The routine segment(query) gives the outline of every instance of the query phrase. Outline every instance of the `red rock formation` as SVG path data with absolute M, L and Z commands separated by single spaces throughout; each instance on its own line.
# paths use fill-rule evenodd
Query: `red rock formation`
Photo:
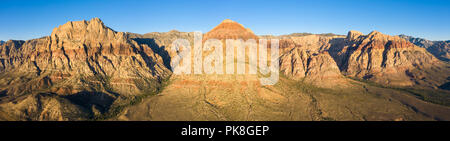
M 383 84 L 401 86 L 409 86 L 419 84 L 429 86 L 439 86 L 447 80 L 445 80 L 450 74 L 445 64 L 438 60 L 423 48 L 418 47 L 411 43 L 397 36 L 393 36 L 385 35 L 379 32 L 374 31 L 367 35 L 362 35 L 360 32 L 350 31 L 346 39 L 347 43 L 340 52 L 341 57 L 336 57 L 345 75 L 368 79 Z M 445 76 L 435 76 L 439 73 Z
M 286 76 L 291 79 L 300 80 L 305 80 L 318 86 L 325 87 L 330 87 L 335 86 L 343 83 L 344 78 L 340 72 L 339 68 L 333 59 L 328 52 L 312 52 L 307 50 L 307 47 L 297 47 L 284 54 L 280 58 L 280 71 Z
M 165 67 L 163 59 L 146 44 L 140 44 L 133 40 L 127 38 L 123 32 L 117 32 L 105 26 L 100 19 L 95 18 L 89 21 L 83 21 L 69 22 L 53 30 L 51 36 L 25 41 L 10 41 L 0 46 L 0 74 L 1 78 L 0 83 L 1 86 L 0 91 L 5 93 L 7 98 L 14 99 L 21 95 L 33 98 L 32 96 L 39 93 L 50 93 L 67 96 L 74 95 L 76 96 L 88 93 L 96 93 L 91 96 L 100 95 L 97 93 L 102 93 L 115 99 L 122 97 L 123 98 L 146 93 L 150 93 L 160 85 L 160 80 L 164 79 L 170 74 L 170 70 Z M 16 107 L 17 109 L 26 108 L 19 105 L 13 104 L 8 107 Z M 40 113 L 42 116 L 48 114 L 55 115 L 51 113 Z M 108 106 L 100 104 L 100 108 Z
M 203 39 L 205 40 L 208 39 L 241 39 L 245 40 L 250 39 L 258 39 L 258 38 L 250 29 L 246 28 L 242 25 L 234 21 L 227 19 L 223 21 L 220 24 L 204 35 Z

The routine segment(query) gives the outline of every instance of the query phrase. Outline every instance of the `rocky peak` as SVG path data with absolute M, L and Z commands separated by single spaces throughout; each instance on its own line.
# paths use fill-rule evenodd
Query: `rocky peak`
M 375 30 L 366 35 L 367 39 L 373 40 L 385 43 L 385 42 L 392 41 L 402 41 L 402 39 L 396 36 L 390 36 L 382 33 L 378 31 Z
M 364 35 L 360 32 L 356 31 L 350 31 L 348 34 L 346 39 L 352 44 L 351 46 L 358 47 L 353 49 L 359 49 L 357 50 L 363 49 L 367 49 L 372 48 L 379 49 L 379 48 L 383 49 L 387 47 L 392 48 L 413 48 L 416 46 L 415 45 L 404 39 L 398 36 L 392 36 L 384 34 L 378 31 L 375 30 L 366 35 Z
M 0 48 L 0 71 L 11 73 L 10 77 L 19 77 L 25 75 L 30 75 L 30 80 L 41 82 L 43 86 L 29 86 L 30 91 L 34 91 L 38 89 L 45 89 L 52 84 L 62 84 L 47 91 L 54 93 L 61 94 L 75 94 L 81 91 L 106 91 L 103 87 L 110 85 L 116 86 L 116 89 L 109 93 L 131 94 L 143 92 L 150 82 L 146 80 L 156 81 L 165 77 L 170 71 L 166 68 L 160 55 L 156 53 L 149 45 L 130 40 L 121 32 L 116 32 L 104 25 L 100 19 L 95 18 L 88 21 L 79 21 L 69 22 L 54 29 L 51 36 L 42 38 L 25 41 L 9 41 Z M 16 86 L 27 85 L 22 82 Z M 98 80 L 105 83 L 98 84 Z M 84 81 L 71 81 L 82 79 Z
M 54 29 L 51 35 L 52 39 L 55 40 L 62 40 L 66 39 L 84 42 L 84 41 L 91 40 L 100 41 L 123 40 L 124 38 L 124 33 L 120 32 L 118 33 L 106 26 L 104 24 L 99 18 L 94 18 L 89 21 L 75 21 L 73 22 L 71 21 Z
M 341 54 L 343 58 L 336 60 L 344 60 L 344 62 L 337 61 L 346 76 L 357 77 L 371 80 L 381 84 L 404 86 L 421 85 L 433 87 L 441 85 L 445 80 L 437 77 L 433 74 L 448 74 L 445 64 L 440 62 L 424 49 L 419 47 L 404 39 L 398 36 L 390 36 L 377 31 L 373 31 L 366 35 L 362 35 L 360 32 L 350 31 L 347 37 L 348 43 L 339 54 Z M 422 72 L 417 70 L 428 70 Z M 442 77 L 446 78 L 447 76 Z
M 258 39 L 258 38 L 250 29 L 246 28 L 242 25 L 234 21 L 227 19 L 223 21 L 217 26 L 207 33 L 205 34 L 204 39 L 213 39 L 211 38 L 218 39 L 245 39 L 243 40 L 250 39 Z
M 382 34 L 382 33 L 376 30 L 374 30 L 367 35 L 373 35 Z
M 169 33 L 179 33 L 181 31 L 175 30 L 170 30 Z
M 17 46 L 18 47 L 22 45 L 25 41 L 21 40 L 9 40 L 5 42 L 2 43 L 8 46 Z
M 363 35 L 363 33 L 358 31 L 356 31 L 352 30 L 348 32 L 347 37 L 348 40 L 354 40 Z
M 14 52 L 18 50 L 18 49 L 22 47 L 22 46 L 25 42 L 26 41 L 14 40 L 9 40 L 9 41 L 1 43 L 0 44 L 0 59 L 7 58 L 12 50 L 12 52 Z M 4 67 L 3 62 L 1 63 L 0 64 L 0 72 Z
M 226 19 L 221 22 L 222 23 L 238 23 L 229 19 Z
M 380 32 L 375 30 L 366 35 L 365 36 L 362 32 L 358 31 L 356 31 L 352 30 L 348 32 L 347 37 L 348 40 L 353 41 L 358 40 L 359 37 L 365 37 L 361 39 L 380 39 L 385 40 L 392 39 L 394 38 L 388 35 L 386 35 Z

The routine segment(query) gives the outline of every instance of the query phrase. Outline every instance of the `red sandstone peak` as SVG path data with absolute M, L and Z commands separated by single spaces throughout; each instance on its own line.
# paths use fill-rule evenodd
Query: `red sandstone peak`
M 236 22 L 229 19 L 227 19 L 223 21 L 217 26 L 207 33 L 205 34 L 204 39 L 245 39 L 243 40 L 250 39 L 258 39 L 258 38 L 250 29 L 246 28 L 242 25 Z

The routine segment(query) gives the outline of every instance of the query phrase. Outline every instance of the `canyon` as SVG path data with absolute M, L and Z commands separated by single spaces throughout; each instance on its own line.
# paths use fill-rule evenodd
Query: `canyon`
M 186 39 L 194 46 L 194 32 L 182 32 L 174 30 L 167 32 L 155 32 L 144 34 L 115 31 L 107 26 L 98 18 L 88 20 L 68 22 L 54 29 L 50 36 L 25 41 L 19 40 L 11 40 L 0 44 L 0 120 L 48 120 L 52 121 L 79 120 L 170 120 L 230 120 L 234 121 L 299 120 L 313 121 L 334 120 L 385 120 L 392 121 L 415 120 L 450 120 L 450 66 L 448 62 L 448 41 L 430 41 L 403 35 L 393 36 L 374 31 L 366 35 L 357 31 L 349 31 L 347 35 L 323 34 L 295 34 L 276 36 L 257 36 L 251 30 L 232 20 L 225 20 L 204 35 L 200 42 L 204 42 L 208 39 L 217 39 L 223 42 L 227 39 L 279 39 L 279 81 L 274 85 L 260 85 L 259 80 L 262 74 L 189 74 L 175 75 L 170 64 L 177 52 L 172 49 L 172 43 L 177 39 Z M 204 50 L 199 58 L 203 59 L 209 52 Z M 247 47 L 244 56 L 249 57 Z M 242 63 L 248 64 L 248 58 Z

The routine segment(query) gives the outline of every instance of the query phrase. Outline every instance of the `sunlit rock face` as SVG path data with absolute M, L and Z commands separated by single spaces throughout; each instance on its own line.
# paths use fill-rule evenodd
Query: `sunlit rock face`
M 25 41 L 8 41 L 0 47 L 0 56 L 1 62 L 0 67 L 1 83 L 2 87 L 0 89 L 6 98 L 27 97 L 33 97 L 32 95 L 40 93 L 49 93 L 62 96 L 75 95 L 80 95 L 88 93 L 102 93 L 106 96 L 100 99 L 110 102 L 114 99 L 119 99 L 152 91 L 159 83 L 163 79 L 170 75 L 170 70 L 165 67 L 162 57 L 146 44 L 140 44 L 133 40 L 127 38 L 123 32 L 117 32 L 105 26 L 100 19 L 95 18 L 89 21 L 81 21 L 69 22 L 54 29 L 51 36 Z M 108 107 L 104 102 L 93 102 L 101 106 Z M 65 119 L 64 116 L 56 118 L 53 117 L 49 119 Z M 48 116 L 56 116 L 54 113 Z M 105 98 L 112 97 L 112 99 Z
M 30 73 L 35 75 L 30 78 L 39 81 L 44 78 L 51 83 L 56 83 L 68 81 L 68 86 L 52 87 L 52 92 L 71 93 L 86 90 L 86 85 L 92 85 L 88 83 L 99 83 L 94 85 L 101 88 L 105 85 L 97 81 L 107 80 L 108 85 L 113 85 L 116 92 L 131 94 L 140 92 L 134 81 L 144 81 L 144 79 L 159 79 L 166 76 L 171 72 L 164 65 L 161 57 L 157 54 L 147 44 L 140 44 L 127 38 L 123 32 L 116 32 L 105 26 L 100 19 L 95 18 L 90 21 L 83 21 L 69 22 L 53 30 L 51 36 L 33 40 L 25 41 L 13 41 L 9 42 L 2 47 L 2 70 L 6 73 L 16 73 L 20 75 L 18 72 L 25 74 Z M 98 78 L 103 80 L 95 80 Z M 92 78 L 93 80 L 86 80 Z
M 391 36 L 383 34 L 377 31 L 374 31 L 367 35 L 364 35 L 359 32 L 354 31 L 350 31 L 347 36 L 345 45 L 339 50 L 333 52 L 334 56 L 344 75 L 372 80 L 379 83 L 388 85 L 403 86 L 421 85 L 433 87 L 442 85 L 450 74 L 446 64 L 437 59 L 423 48 L 416 46 L 410 42 L 398 36 Z M 440 76 L 435 74 L 443 74 Z
M 332 87 L 341 84 L 336 82 L 343 82 L 343 75 L 341 75 L 339 68 L 332 58 L 328 52 L 321 52 L 317 53 L 305 51 L 304 49 L 300 48 L 295 48 L 289 52 L 280 57 L 281 66 L 280 70 L 283 74 L 289 78 L 297 80 L 304 80 L 307 82 L 309 82 L 321 87 Z
M 258 39 L 258 38 L 250 29 L 246 28 L 242 25 L 234 21 L 228 19 L 223 21 L 222 22 L 210 31 L 204 35 L 204 39 L 241 39 L 245 40 L 250 39 Z

